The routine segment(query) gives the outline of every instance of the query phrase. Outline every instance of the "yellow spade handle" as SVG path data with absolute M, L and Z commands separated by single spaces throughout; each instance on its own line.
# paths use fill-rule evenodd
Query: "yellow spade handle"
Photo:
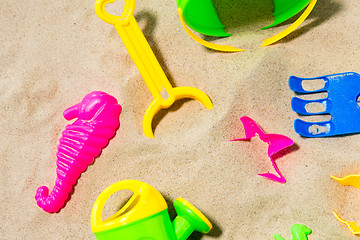
M 133 15 L 135 7 L 135 0 L 125 0 L 125 5 L 123 13 L 119 16 L 112 15 L 106 12 L 105 7 L 106 4 L 115 2 L 115 0 L 97 0 L 95 4 L 95 10 L 99 18 L 108 23 L 114 25 L 124 44 L 128 51 L 130 56 L 137 67 L 145 82 L 149 90 L 155 99 L 162 98 L 161 92 L 165 89 L 171 99 L 172 97 L 172 87 L 169 81 L 154 54 Z
M 105 8 L 106 4 L 115 2 L 115 0 L 97 0 L 95 3 L 95 11 L 99 18 L 108 23 L 114 25 L 119 34 L 133 61 L 137 67 L 154 99 L 144 115 L 143 124 L 143 128 L 145 136 L 153 138 L 154 137 L 151 124 L 154 116 L 160 109 L 164 109 L 169 107 L 177 100 L 183 98 L 192 98 L 197 100 L 203 104 L 206 108 L 211 109 L 213 106 L 211 101 L 205 93 L 195 88 L 187 87 L 179 87 L 173 88 L 170 83 L 154 54 L 133 15 L 135 7 L 135 0 L 125 0 L 125 5 L 123 13 L 119 16 L 112 15 L 106 12 Z M 165 90 L 167 94 L 167 99 L 163 98 L 161 94 Z

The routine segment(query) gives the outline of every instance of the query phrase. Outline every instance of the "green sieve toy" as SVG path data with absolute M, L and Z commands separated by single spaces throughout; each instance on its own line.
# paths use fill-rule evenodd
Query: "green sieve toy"
M 97 240 L 118 240 L 122 239 L 131 240 L 185 240 L 195 231 L 206 233 L 210 231 L 212 226 L 208 219 L 197 209 L 185 200 L 181 198 L 177 198 L 174 203 L 175 210 L 178 214 L 175 219 L 171 222 L 166 202 L 160 193 L 154 188 L 146 183 L 134 180 L 126 180 L 114 184 L 105 189 L 99 196 L 94 204 L 91 215 L 91 226 Z M 102 211 L 107 200 L 117 191 L 128 190 L 133 191 L 133 195 L 130 199 L 117 213 L 102 221 Z
M 239 49 L 228 46 L 220 45 L 208 42 L 200 38 L 191 32 L 188 27 L 197 32 L 206 35 L 218 37 L 226 37 L 232 35 L 224 31 L 225 26 L 221 22 L 213 5 L 212 0 L 177 0 L 179 15 L 181 22 L 185 30 L 194 40 L 207 47 L 215 50 L 228 52 L 243 51 L 243 49 Z M 287 0 L 274 0 L 274 10 L 273 14 L 274 18 L 274 23 L 261 29 L 265 29 L 273 27 L 282 23 L 294 16 L 306 8 L 306 9 L 303 13 L 294 23 L 284 30 L 276 35 L 265 40 L 261 47 L 275 43 L 289 34 L 293 31 L 306 19 L 313 9 L 317 0 L 295 0 L 291 1 Z

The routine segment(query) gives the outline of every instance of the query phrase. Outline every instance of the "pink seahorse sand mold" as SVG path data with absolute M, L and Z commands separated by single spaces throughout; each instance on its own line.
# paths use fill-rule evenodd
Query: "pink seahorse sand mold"
M 275 181 L 282 183 L 286 183 L 286 180 L 279 170 L 276 164 L 274 155 L 279 152 L 288 147 L 294 144 L 293 140 L 283 135 L 277 134 L 267 134 L 263 132 L 263 131 L 257 124 L 254 120 L 246 116 L 240 118 L 244 126 L 245 134 L 245 138 L 234 139 L 230 141 L 248 140 L 257 135 L 258 135 L 260 139 L 264 142 L 268 143 L 268 155 L 270 159 L 275 170 L 279 176 L 268 172 L 269 173 L 257 174 L 269 179 Z
M 57 155 L 57 176 L 54 188 L 50 194 L 48 187 L 44 186 L 38 188 L 35 197 L 38 206 L 48 213 L 58 212 L 64 206 L 74 185 L 81 174 L 86 170 L 88 165 L 93 163 L 95 157 L 99 155 L 102 149 L 108 144 L 110 139 L 115 136 L 116 130 L 120 127 L 119 118 L 122 108 L 114 97 L 106 93 L 98 91 L 94 91 L 86 95 L 81 102 L 65 110 L 63 114 L 66 120 L 78 119 L 74 122 L 66 126 L 66 128 L 62 133 L 58 147 Z

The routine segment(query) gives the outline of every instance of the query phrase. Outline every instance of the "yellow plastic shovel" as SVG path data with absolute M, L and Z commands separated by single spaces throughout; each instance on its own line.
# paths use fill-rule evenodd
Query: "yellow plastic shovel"
M 105 7 L 106 4 L 115 2 L 115 0 L 97 0 L 95 4 L 95 9 L 96 13 L 101 20 L 113 25 L 118 32 L 133 61 L 137 67 L 154 99 L 146 111 L 143 120 L 143 130 L 146 137 L 153 138 L 152 123 L 153 118 L 159 110 L 168 108 L 177 100 L 185 98 L 191 98 L 196 100 L 203 104 L 207 109 L 211 109 L 213 105 L 211 101 L 207 95 L 199 89 L 191 87 L 177 87 L 173 88 L 161 67 L 133 15 L 135 7 L 135 0 L 125 0 L 125 6 L 121 16 L 115 16 L 106 12 Z M 161 94 L 165 91 L 168 96 L 165 100 Z

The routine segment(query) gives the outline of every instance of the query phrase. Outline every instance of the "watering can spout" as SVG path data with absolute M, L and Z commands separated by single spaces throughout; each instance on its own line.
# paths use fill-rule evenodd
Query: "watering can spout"
M 177 198 L 174 204 L 175 209 L 178 215 L 172 222 L 175 233 L 178 240 L 185 240 L 195 231 L 203 233 L 208 233 L 212 229 L 212 225 L 208 219 L 196 208 L 191 204 L 182 198 Z

